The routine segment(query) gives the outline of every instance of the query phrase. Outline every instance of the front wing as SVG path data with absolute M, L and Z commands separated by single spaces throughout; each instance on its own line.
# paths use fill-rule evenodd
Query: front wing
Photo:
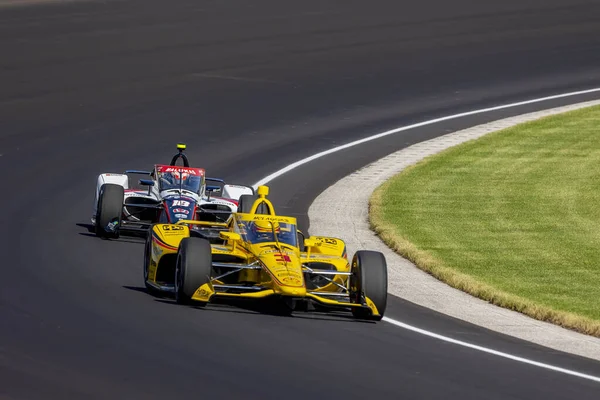
M 219 277 L 215 277 L 209 282 L 198 288 L 191 299 L 203 303 L 209 303 L 215 298 L 235 298 L 260 299 L 275 296 L 281 296 L 296 299 L 313 301 L 319 304 L 333 308 L 361 308 L 370 311 L 372 316 L 381 316 L 375 305 L 367 296 L 363 296 L 365 302 L 361 303 L 355 303 L 350 301 L 350 295 L 346 287 L 341 292 L 319 291 L 308 291 L 304 288 L 288 287 L 281 286 L 274 283 L 272 287 L 249 286 L 235 285 L 224 285 L 219 282 Z M 213 266 L 233 268 L 227 273 L 233 273 L 243 269 L 263 269 L 259 264 L 250 264 L 244 265 L 240 264 L 218 263 L 213 263 Z M 345 272 L 325 270 L 304 270 L 305 273 L 313 274 L 336 275 L 350 275 L 352 272 Z

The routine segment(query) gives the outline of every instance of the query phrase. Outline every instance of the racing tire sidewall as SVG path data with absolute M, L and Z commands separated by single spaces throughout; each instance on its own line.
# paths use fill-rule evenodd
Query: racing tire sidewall
M 238 205 L 237 212 L 242 213 L 249 213 L 251 209 L 254 202 L 258 197 L 259 196 L 255 195 L 244 194 L 239 197 L 238 201 Z
M 212 255 L 210 243 L 207 239 L 193 237 L 189 237 L 182 240 L 179 246 L 177 257 L 175 272 L 175 295 L 177 303 L 182 304 L 190 304 L 192 301 L 192 297 L 198 288 L 209 282 L 209 278 L 212 274 Z M 196 305 L 203 305 L 200 301 Z
M 349 281 L 350 293 L 350 300 L 354 303 L 362 303 L 363 296 L 369 297 L 379 311 L 380 316 L 373 316 L 369 310 L 356 308 L 352 308 L 352 312 L 355 317 L 363 319 L 377 320 L 381 320 L 385 312 L 387 305 L 387 291 L 388 283 L 387 264 L 384 256 L 381 252 L 362 250 L 356 252 L 352 261 L 351 270 L 352 274 Z
M 122 186 L 114 184 L 103 184 L 100 190 L 97 212 L 96 219 L 96 236 L 104 238 L 119 238 L 119 230 L 122 220 L 124 193 L 124 189 Z M 106 228 L 109 223 L 116 223 L 116 229 L 112 232 L 107 231 Z

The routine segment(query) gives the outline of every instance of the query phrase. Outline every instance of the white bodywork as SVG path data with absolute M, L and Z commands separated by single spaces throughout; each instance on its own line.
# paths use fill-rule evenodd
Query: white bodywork
M 238 200 L 242 195 L 247 194 L 252 195 L 253 193 L 252 189 L 248 187 L 239 185 L 234 185 L 224 184 L 222 196 L 226 198 Z

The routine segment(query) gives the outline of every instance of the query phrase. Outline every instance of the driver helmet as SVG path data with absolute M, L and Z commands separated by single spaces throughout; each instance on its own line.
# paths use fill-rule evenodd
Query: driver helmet
M 190 173 L 186 172 L 173 171 L 172 174 L 172 176 L 175 181 L 175 182 L 179 182 L 180 180 L 184 182 L 188 179 Z
M 254 222 L 251 229 L 255 237 L 268 237 L 272 236 L 273 229 L 278 235 L 280 231 L 280 227 L 278 222 L 274 221 L 265 221 L 259 220 Z

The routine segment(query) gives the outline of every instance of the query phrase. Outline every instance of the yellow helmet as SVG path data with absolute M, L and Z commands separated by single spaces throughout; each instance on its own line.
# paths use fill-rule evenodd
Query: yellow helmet
M 257 233 L 271 233 L 274 229 L 276 233 L 280 231 L 280 227 L 278 222 L 276 221 L 272 221 L 256 220 L 258 221 L 254 221 L 253 228 L 253 230 Z

